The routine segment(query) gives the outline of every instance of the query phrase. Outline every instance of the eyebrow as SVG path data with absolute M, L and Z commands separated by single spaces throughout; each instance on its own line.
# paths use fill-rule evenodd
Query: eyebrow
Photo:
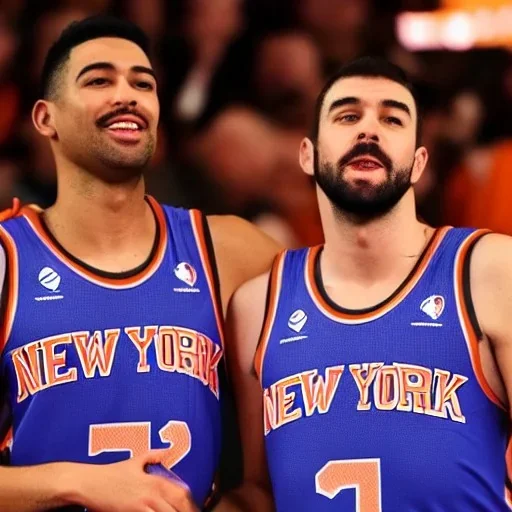
M 398 101 L 390 99 L 389 99 L 381 101 L 381 105 L 388 108 L 395 108 L 401 110 L 406 113 L 409 117 L 411 117 L 411 113 L 410 109 L 405 103 Z
M 330 106 L 328 111 L 329 113 L 338 108 L 347 105 L 357 105 L 361 103 L 361 100 L 355 97 L 345 97 L 336 100 L 332 102 Z
M 358 98 L 354 97 L 345 97 L 336 100 L 332 102 L 329 108 L 328 113 L 330 113 L 334 110 L 343 106 L 348 105 L 360 105 L 362 101 Z M 388 99 L 380 101 L 380 105 L 387 108 L 395 108 L 400 110 L 406 113 L 411 118 L 411 112 L 409 107 L 404 103 L 396 100 Z
M 107 62 L 96 62 L 88 65 L 83 68 L 78 74 L 76 78 L 76 82 L 83 75 L 88 72 L 92 70 L 115 70 L 115 66 L 111 63 Z M 139 65 L 131 66 L 131 71 L 137 73 L 143 73 L 151 75 L 156 81 L 156 76 L 154 71 L 148 67 Z

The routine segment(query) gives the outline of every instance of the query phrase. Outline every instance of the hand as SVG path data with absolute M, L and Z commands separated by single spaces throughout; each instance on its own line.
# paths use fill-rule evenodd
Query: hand
M 186 487 L 163 477 L 146 473 L 144 469 L 147 464 L 159 464 L 165 456 L 165 450 L 158 450 L 123 462 L 105 465 L 80 465 L 80 472 L 76 476 L 78 482 L 80 503 L 90 512 L 198 512 L 190 493 Z

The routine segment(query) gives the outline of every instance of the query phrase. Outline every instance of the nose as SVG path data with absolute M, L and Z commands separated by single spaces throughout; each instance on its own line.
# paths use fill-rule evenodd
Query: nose
M 363 142 L 373 142 L 377 143 L 379 142 L 379 138 L 377 134 L 366 131 L 367 132 L 361 132 L 358 136 L 358 141 Z
M 360 142 L 379 142 L 378 127 L 378 120 L 370 115 L 364 117 L 359 125 L 360 129 L 357 139 Z
M 117 83 L 114 92 L 112 100 L 113 103 L 116 107 L 128 105 L 133 107 L 137 105 L 137 101 L 135 98 L 134 90 L 128 82 L 124 79 L 120 79 Z
M 379 136 L 375 133 L 370 133 L 362 132 L 364 133 L 360 133 L 357 137 L 357 140 L 361 142 L 379 142 Z

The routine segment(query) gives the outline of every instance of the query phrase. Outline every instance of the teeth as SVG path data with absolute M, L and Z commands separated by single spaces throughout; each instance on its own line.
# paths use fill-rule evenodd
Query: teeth
M 137 130 L 140 128 L 139 127 L 136 123 L 132 122 L 116 122 L 108 126 L 108 128 L 113 129 L 120 129 Z

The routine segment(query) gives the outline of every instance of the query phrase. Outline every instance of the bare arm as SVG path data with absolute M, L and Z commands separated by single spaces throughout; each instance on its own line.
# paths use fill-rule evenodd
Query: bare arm
M 55 463 L 26 467 L 0 468 L 0 511 L 5 512 L 38 512 L 64 506 L 75 505 L 96 511 L 125 512 L 129 510 L 133 512 L 161 511 L 186 512 L 198 512 L 188 489 L 163 477 L 147 474 L 144 469 L 146 465 L 161 462 L 165 450 L 155 450 L 145 455 L 133 458 L 122 462 L 104 465 L 69 463 Z
M 10 467 L 0 467 L 0 510 L 7 512 L 28 512 L 44 510 L 70 505 L 74 503 L 71 499 L 71 491 L 67 488 L 66 475 L 72 475 L 71 464 L 63 463 L 58 463 L 39 466 L 14 468 Z
M 249 222 L 235 216 L 208 216 L 208 223 L 213 243 L 221 287 L 221 297 L 224 314 L 226 314 L 228 304 L 233 293 L 244 283 L 268 270 L 275 256 L 282 248 L 278 243 Z
M 274 510 L 264 446 L 262 392 L 260 383 L 254 371 L 254 357 L 263 323 L 268 280 L 268 274 L 264 274 L 244 284 L 234 295 L 228 311 L 227 323 L 228 327 L 227 343 L 229 347 L 227 361 L 233 385 L 243 450 L 243 464 L 244 479 L 241 487 L 228 495 L 214 510 L 218 512 L 269 512 Z
M 252 402 L 257 406 L 262 402 L 260 385 L 253 373 L 253 363 L 256 346 L 262 325 L 268 276 L 262 276 L 249 283 L 251 279 L 261 275 L 269 269 L 275 256 L 282 248 L 278 243 L 252 224 L 238 217 L 232 216 L 209 216 L 208 223 L 214 248 L 220 283 L 223 312 L 228 315 L 226 350 L 230 380 L 237 405 Z M 261 453 L 247 436 L 254 432 L 258 444 L 259 430 L 254 426 L 263 425 L 262 419 L 248 417 L 245 408 L 237 407 L 244 462 L 244 485 L 239 489 L 224 496 L 219 504 L 214 508 L 215 512 L 261 511 L 272 510 L 266 490 L 267 482 L 261 483 L 251 476 L 253 472 L 258 472 L 255 461 L 264 456 L 262 436 L 259 441 Z M 253 287 L 262 288 L 260 302 L 255 298 L 253 308 L 245 302 L 253 292 Z M 253 328 L 247 333 L 239 331 L 242 327 Z M 233 297 L 228 313 L 228 305 Z M 241 339 L 248 344 L 243 346 Z
M 512 400 L 512 329 L 511 325 L 512 309 L 512 238 L 504 235 L 490 234 L 481 239 L 475 246 L 471 261 L 470 273 L 472 297 L 477 317 L 485 338 L 481 344 L 480 350 L 484 373 L 493 391 L 502 402 L 509 404 L 509 417 Z M 487 342 L 494 356 L 485 356 L 482 350 Z

